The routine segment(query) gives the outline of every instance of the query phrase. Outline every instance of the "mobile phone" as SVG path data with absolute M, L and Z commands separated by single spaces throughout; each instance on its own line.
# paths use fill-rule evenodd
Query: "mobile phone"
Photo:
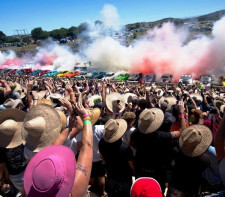
M 30 95 L 32 95 L 32 92 L 29 92 Z

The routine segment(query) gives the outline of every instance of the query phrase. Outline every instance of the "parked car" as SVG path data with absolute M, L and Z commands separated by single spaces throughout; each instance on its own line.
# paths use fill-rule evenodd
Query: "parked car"
M 172 82 L 173 76 L 174 75 L 169 74 L 165 74 L 161 76 L 161 82 L 170 83 Z
M 14 69 L 10 71 L 7 73 L 10 75 L 16 74 L 16 73 L 18 69 Z
M 138 81 L 141 77 L 142 79 L 143 74 L 141 73 L 134 73 L 130 75 L 128 79 L 128 81 Z
M 144 77 L 143 82 L 155 82 L 156 78 L 156 74 L 146 74 Z
M 78 75 L 81 74 L 81 71 L 71 71 L 66 75 L 64 76 L 67 77 L 71 77 L 69 78 L 74 77 Z
M 76 79 L 83 79 L 84 77 L 87 78 L 91 77 L 92 74 L 90 73 L 88 73 L 85 71 L 83 72 L 79 75 L 75 76 Z
M 127 73 L 123 73 L 114 78 L 114 80 L 119 81 L 126 81 L 129 77 L 130 75 Z
M 48 73 L 49 72 L 51 71 L 49 70 L 43 70 L 40 74 L 40 76 L 44 76 L 43 75 Z
M 54 70 L 52 71 L 51 71 L 43 75 L 43 77 L 53 77 L 57 75 L 58 73 L 59 75 L 59 71 Z
M 105 81 L 106 80 L 110 80 L 114 78 L 115 77 L 115 73 L 114 72 L 110 72 L 108 73 L 104 76 Z
M 184 85 L 193 85 L 193 80 L 192 75 L 186 74 L 185 75 L 181 75 L 179 82 L 179 84 Z
M 204 75 L 200 76 L 200 80 L 199 78 L 200 84 L 201 84 L 205 86 L 205 87 L 209 87 L 210 88 L 212 84 L 212 77 L 208 75 Z
M 71 71 L 66 70 L 64 71 L 59 71 L 59 73 L 55 76 L 59 77 L 63 77 L 69 73 Z
M 39 69 L 36 70 L 28 74 L 30 76 L 37 76 L 43 71 Z
M 28 74 L 33 72 L 34 71 L 30 68 L 26 68 L 28 69 L 24 69 L 22 70 L 23 74 L 28 75 Z

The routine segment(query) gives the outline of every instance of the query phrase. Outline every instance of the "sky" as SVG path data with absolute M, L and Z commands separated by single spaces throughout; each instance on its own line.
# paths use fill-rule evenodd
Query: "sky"
M 117 9 L 119 14 L 120 24 L 123 25 L 138 22 L 149 22 L 169 17 L 183 18 L 201 15 L 224 9 L 225 9 L 225 0 L 137 0 L 107 0 L 109 1 L 101 0 L 80 0 L 82 1 L 74 0 L 0 0 L 1 4 L 1 10 L 0 15 L 1 21 L 0 26 L 0 30 L 7 35 L 14 35 L 15 30 L 21 30 L 25 29 L 29 34 L 33 28 L 42 27 L 42 29 L 48 31 L 63 27 L 68 28 L 72 26 L 78 26 L 81 22 L 90 21 L 101 20 L 101 16 L 100 12 L 105 4 L 113 4 Z

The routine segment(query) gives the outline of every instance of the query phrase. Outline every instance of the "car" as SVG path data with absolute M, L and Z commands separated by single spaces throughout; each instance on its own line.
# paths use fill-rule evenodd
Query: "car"
M 184 85 L 193 85 L 193 79 L 192 75 L 188 74 L 183 74 L 185 75 L 181 75 L 179 82 L 179 84 Z
M 48 73 L 49 72 L 51 71 L 49 70 L 43 70 L 40 74 L 40 76 L 44 76 L 43 75 Z
M 83 72 L 79 75 L 75 76 L 75 79 L 83 79 L 85 77 L 86 78 L 88 78 L 93 74 L 89 73 L 88 73 L 85 71 Z
M 130 75 L 127 73 L 123 73 L 114 78 L 114 80 L 119 81 L 126 81 L 129 77 Z
M 7 73 L 10 75 L 16 74 L 16 73 L 18 69 L 14 69 L 10 71 Z
M 106 75 L 104 77 L 105 80 L 110 80 L 114 78 L 115 77 L 115 73 L 113 72 L 108 72 L 110 73 L 106 73 Z
M 34 71 L 30 68 L 26 68 L 28 69 L 24 69 L 22 70 L 23 74 L 28 75 L 28 74 L 33 72 Z
M 141 73 L 132 73 L 134 74 L 130 75 L 127 81 L 129 82 L 134 81 L 138 81 L 141 77 L 142 79 L 143 74 Z
M 17 70 L 15 74 L 18 75 L 22 75 L 23 73 L 23 69 L 18 69 L 20 70 Z
M 174 75 L 169 74 L 165 74 L 161 76 L 161 82 L 170 83 L 172 82 L 173 76 Z
M 199 80 L 200 84 L 205 86 L 206 87 L 210 88 L 212 84 L 212 77 L 208 75 L 203 75 L 199 77 L 201 78 Z
M 102 79 L 106 74 L 106 72 L 101 72 L 103 71 L 99 72 L 94 72 L 91 77 L 88 78 L 93 79 L 95 78 L 96 79 Z
M 28 74 L 30 76 L 37 76 L 43 71 L 39 69 L 36 70 Z
M 53 77 L 57 75 L 58 73 L 59 75 L 59 71 L 54 70 L 52 71 L 51 71 L 43 75 L 43 77 Z
M 66 70 L 64 71 L 59 71 L 59 73 L 55 76 L 59 77 L 63 77 L 71 71 Z
M 145 76 L 144 74 L 143 82 L 155 82 L 156 78 L 156 74 L 146 74 Z
M 64 76 L 67 77 L 74 77 L 82 73 L 80 72 L 82 71 L 70 71 L 69 73 Z

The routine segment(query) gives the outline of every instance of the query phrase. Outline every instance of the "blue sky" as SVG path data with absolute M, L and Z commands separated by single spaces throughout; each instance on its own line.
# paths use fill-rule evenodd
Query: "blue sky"
M 0 0 L 1 4 L 1 9 L 0 16 L 1 20 L 0 27 L 0 31 L 3 31 L 7 35 L 12 35 L 16 29 L 25 29 L 29 32 L 36 27 L 42 27 L 43 29 L 48 31 L 54 29 L 64 27 L 78 26 L 79 24 L 88 20 L 93 21 L 101 19 L 100 12 L 105 4 L 111 4 L 117 7 L 120 18 L 120 23 L 125 24 L 137 22 L 149 22 L 168 17 L 183 17 L 196 16 L 209 13 L 223 9 L 225 9 L 225 0 L 107 0 L 109 1 L 101 0 L 80 0 L 82 1 L 74 0 Z

